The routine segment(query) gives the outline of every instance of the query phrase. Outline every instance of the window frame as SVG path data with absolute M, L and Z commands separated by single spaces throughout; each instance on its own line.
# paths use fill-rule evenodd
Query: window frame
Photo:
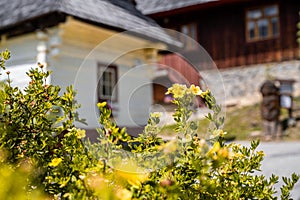
M 254 42 L 259 41 L 272 39 L 277 38 L 280 36 L 280 12 L 279 5 L 277 4 L 266 4 L 268 5 L 264 5 L 248 8 L 245 11 L 245 27 L 246 41 L 249 42 Z M 259 35 L 259 28 L 258 24 L 259 20 L 267 20 L 267 25 L 268 35 L 264 37 Z M 273 15 L 267 16 L 264 12 L 265 8 L 269 7 L 273 7 L 274 5 L 277 9 L 277 13 Z M 252 19 L 248 17 L 248 13 L 251 11 L 256 11 L 254 10 L 258 10 L 261 12 L 261 16 L 255 19 Z M 249 26 L 249 22 L 254 22 L 254 36 L 252 39 L 250 36 L 250 29 L 248 28 Z M 277 18 L 277 34 L 274 33 L 273 29 L 272 20 L 273 18 Z
M 117 66 L 113 65 L 105 65 L 101 63 L 98 63 L 97 70 L 97 76 L 98 80 L 97 87 L 97 93 L 98 101 L 101 102 L 106 101 L 113 102 L 117 102 L 118 100 L 118 89 L 117 85 L 118 79 L 118 75 Z M 110 72 L 114 75 L 112 75 L 113 80 L 111 80 L 115 83 L 112 83 L 111 89 L 111 95 L 105 95 L 103 91 L 102 90 L 104 72 L 105 74 L 106 72 Z
M 191 22 L 187 23 L 179 25 L 179 30 L 178 30 L 180 33 L 185 35 L 193 39 L 197 42 L 198 42 L 198 24 L 195 22 Z M 190 51 L 192 51 L 197 49 L 197 44 L 196 47 L 192 41 L 192 43 L 188 43 L 184 40 L 185 38 L 185 36 L 184 36 L 180 38 L 179 38 L 181 42 L 185 43 L 184 44 L 185 50 Z M 182 30 L 185 25 L 188 29 L 189 34 L 184 33 Z M 196 35 L 192 36 L 192 28 L 193 28 L 195 32 L 194 34 Z

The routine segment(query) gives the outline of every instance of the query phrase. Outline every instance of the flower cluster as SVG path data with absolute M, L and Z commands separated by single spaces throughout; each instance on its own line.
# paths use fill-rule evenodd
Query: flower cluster
M 49 164 L 50 167 L 55 167 L 59 165 L 62 161 L 62 158 L 56 158 L 52 159 L 52 160 Z
M 175 84 L 171 87 L 167 89 L 169 90 L 165 93 L 168 94 L 172 94 L 175 99 L 182 98 L 186 95 L 190 95 L 191 94 L 196 96 L 200 96 L 203 97 L 209 93 L 209 90 L 208 90 L 204 92 L 201 90 L 199 86 L 195 86 L 193 83 L 189 88 L 185 85 L 177 84 Z

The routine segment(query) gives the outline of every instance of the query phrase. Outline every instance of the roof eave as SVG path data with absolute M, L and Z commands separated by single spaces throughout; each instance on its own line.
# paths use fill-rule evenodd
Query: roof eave
M 44 29 L 55 26 L 60 23 L 65 21 L 66 17 L 67 16 L 63 13 L 55 11 L 56 12 L 47 13 L 42 15 L 36 16 L 32 18 L 23 20 L 16 23 L 5 26 L 0 28 L 0 35 L 6 35 L 7 38 L 13 37 L 24 34 L 28 33 L 33 32 L 40 29 Z M 46 21 L 42 19 L 47 19 Z
M 250 0 L 221 0 L 216 0 L 218 1 L 213 1 L 202 3 L 192 5 L 184 7 L 174 9 L 165 11 L 152 12 L 148 13 L 147 12 L 145 13 L 144 14 L 153 18 L 164 17 L 170 16 L 172 15 L 176 15 L 188 12 L 195 11 L 203 10 L 215 7 L 232 4 L 237 3 L 241 3 L 249 1 L 252 1 Z
M 112 30 L 118 32 L 127 32 L 137 37 L 150 41 L 154 43 L 162 43 L 166 45 L 168 49 L 181 48 L 182 44 L 174 39 L 166 33 L 165 33 L 161 27 L 150 27 L 152 26 L 136 29 L 130 31 L 116 26 L 94 21 L 89 19 L 86 19 L 76 16 L 60 11 L 54 11 L 52 12 L 36 16 L 32 18 L 23 20 L 16 23 L 5 26 L 0 29 L 0 35 L 6 35 L 7 38 L 13 37 L 24 34 L 33 32 L 37 30 L 44 29 L 58 25 L 58 24 L 66 21 L 67 16 L 71 16 L 75 19 L 90 24 Z

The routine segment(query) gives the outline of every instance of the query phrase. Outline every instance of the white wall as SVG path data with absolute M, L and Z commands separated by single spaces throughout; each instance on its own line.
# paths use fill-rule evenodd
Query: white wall
M 118 125 L 128 127 L 147 124 L 149 113 L 152 103 L 152 85 L 151 83 L 152 71 L 149 66 L 143 66 L 144 51 L 135 51 L 134 49 L 142 45 L 138 42 L 125 45 L 131 39 L 124 36 L 114 38 L 113 40 L 100 42 L 93 45 L 82 45 L 84 39 L 88 38 L 88 32 L 84 32 L 80 35 L 81 41 L 74 36 L 70 36 L 73 29 L 69 27 L 65 27 L 61 36 L 60 55 L 50 60 L 55 67 L 51 83 L 60 85 L 64 87 L 68 85 L 73 84 L 77 92 L 76 100 L 82 105 L 79 111 L 80 117 L 86 119 L 88 124 L 88 128 L 94 128 L 99 127 L 98 121 L 99 113 L 97 106 L 97 85 L 99 77 L 97 77 L 98 63 L 105 66 L 112 65 L 117 66 L 118 82 L 116 89 L 118 100 L 112 104 L 114 111 L 114 118 Z M 134 67 L 138 59 L 140 67 Z M 84 125 L 78 124 L 78 126 L 85 127 Z M 91 34 L 96 37 L 95 33 Z
M 151 71 L 146 68 L 150 66 L 145 66 L 129 68 L 124 66 L 120 67 L 119 74 L 119 81 L 118 85 L 119 97 L 119 104 L 118 108 L 119 112 L 118 116 L 116 116 L 116 120 L 119 125 L 124 126 L 124 125 L 128 126 L 145 125 L 147 122 L 149 116 L 149 112 L 151 108 L 153 96 L 152 91 Z
M 61 85 L 65 87 L 69 85 L 74 85 L 74 88 L 77 92 L 76 98 L 77 102 L 81 104 L 81 108 L 78 110 L 80 119 L 81 118 L 87 119 L 88 126 L 81 124 L 77 125 L 84 128 L 94 128 L 99 127 L 98 121 L 98 114 L 96 106 L 97 102 L 96 98 L 97 78 L 97 62 L 94 60 L 86 60 L 75 58 L 65 57 L 61 57 L 59 64 L 61 64 L 60 67 L 56 67 L 55 73 L 53 74 L 52 83 Z M 82 66 L 82 62 L 84 65 Z
M 149 110 L 152 104 L 152 87 L 150 77 L 145 68 L 133 67 L 121 65 L 117 65 L 118 74 L 119 80 L 114 92 L 117 92 L 118 101 L 113 103 L 112 106 L 114 110 L 114 119 L 119 126 L 125 126 L 127 127 L 141 125 L 145 125 L 147 122 L 149 114 Z M 102 60 L 86 59 L 78 69 L 77 67 L 77 76 L 72 80 L 73 76 L 65 76 L 64 80 L 69 82 L 73 81 L 75 88 L 78 91 L 76 99 L 83 106 L 79 109 L 80 117 L 85 118 L 90 128 L 94 128 L 99 127 L 98 120 L 99 112 L 96 106 L 97 102 L 97 83 L 98 79 L 97 74 L 97 63 L 100 62 L 103 64 Z M 66 74 L 68 70 L 65 64 L 64 67 L 56 70 L 56 73 L 62 74 Z M 64 63 L 69 62 L 68 66 L 70 66 L 72 61 L 64 61 Z M 53 74 L 53 82 L 55 77 L 59 77 Z
M 6 71 L 10 71 L 10 78 L 12 81 L 12 86 L 21 88 L 22 90 L 28 84 L 30 80 L 26 73 L 29 69 L 37 67 L 36 59 L 37 49 L 36 50 L 37 42 L 35 34 L 28 34 L 21 37 L 16 37 L 2 42 L 0 46 L 1 50 L 8 49 L 11 53 L 11 59 L 8 60 L 6 64 Z M 7 75 L 3 72 L 1 72 L 0 80 L 4 80 L 7 79 Z

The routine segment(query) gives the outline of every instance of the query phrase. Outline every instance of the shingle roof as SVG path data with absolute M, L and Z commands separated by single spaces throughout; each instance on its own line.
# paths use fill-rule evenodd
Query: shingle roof
M 169 43 L 170 44 L 178 44 L 167 35 L 164 32 L 153 20 L 145 16 L 139 11 L 127 0 L 54 0 L 0 0 L 0 30 L 15 26 L 21 23 L 41 16 L 47 14 L 55 12 L 59 12 L 93 22 L 106 25 L 120 29 L 127 30 L 132 30 L 137 33 Z M 157 28 L 152 28 L 146 31 L 146 27 L 155 27 Z
M 168 11 L 172 10 L 186 7 L 194 5 L 206 3 L 214 1 L 219 1 L 217 0 L 136 0 L 137 2 L 137 7 L 142 13 L 147 15 L 156 13 Z

